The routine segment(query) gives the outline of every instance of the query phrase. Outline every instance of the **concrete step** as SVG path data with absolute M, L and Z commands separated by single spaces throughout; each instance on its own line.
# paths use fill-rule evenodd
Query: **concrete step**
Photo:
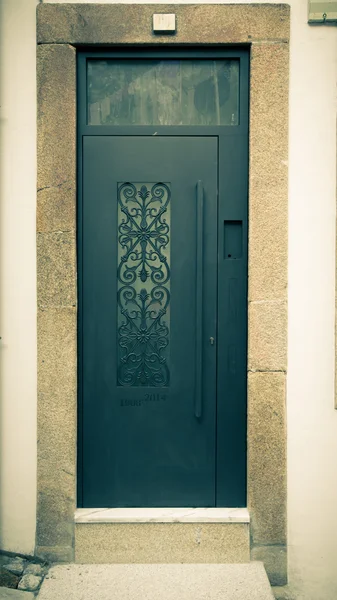
M 250 561 L 249 516 L 247 509 L 232 508 L 228 509 L 221 508 L 147 509 L 125 509 L 79 509 L 75 516 L 75 562 L 92 564 L 141 563 L 246 563 Z
M 80 565 L 76 564 L 60 565 L 51 568 L 43 583 L 37 600 L 203 600 L 275 600 L 262 563 L 253 562 L 246 564 L 157 564 Z

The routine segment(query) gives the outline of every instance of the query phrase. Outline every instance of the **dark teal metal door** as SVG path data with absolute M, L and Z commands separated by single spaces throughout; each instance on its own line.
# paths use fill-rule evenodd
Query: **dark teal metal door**
M 216 506 L 217 278 L 218 248 L 218 137 L 83 136 L 82 274 L 83 422 L 83 505 L 90 507 L 135 506 Z
M 249 52 L 246 48 L 183 48 L 166 46 L 152 50 L 145 47 L 78 51 L 78 357 L 78 507 L 144 506 L 246 506 L 247 337 L 248 176 Z

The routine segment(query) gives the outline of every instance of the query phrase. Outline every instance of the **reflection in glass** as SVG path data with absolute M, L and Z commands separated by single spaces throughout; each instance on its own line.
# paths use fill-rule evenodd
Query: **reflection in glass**
M 118 264 L 117 268 L 118 286 L 117 292 L 118 328 L 117 336 L 118 354 L 117 379 L 119 386 L 130 386 L 163 387 L 168 386 L 170 378 L 168 360 L 169 352 L 170 302 L 170 202 L 171 192 L 169 183 L 134 183 L 126 182 L 118 184 Z
M 129 60 L 93 60 L 88 61 L 87 77 L 88 85 L 88 124 L 93 125 L 239 125 L 239 60 Z

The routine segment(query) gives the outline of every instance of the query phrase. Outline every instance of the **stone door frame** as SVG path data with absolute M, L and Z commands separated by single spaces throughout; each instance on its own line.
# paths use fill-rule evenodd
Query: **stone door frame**
M 93 4 L 40 4 L 37 10 L 38 154 L 37 213 L 38 367 L 38 461 L 36 554 L 53 561 L 71 561 L 74 557 L 74 515 L 76 507 L 77 371 L 76 181 L 76 54 L 79 47 L 100 45 L 104 47 L 170 44 L 184 46 L 243 44 L 250 46 L 250 85 L 248 315 L 248 503 L 251 521 L 251 558 L 264 560 L 272 580 L 279 585 L 286 582 L 286 430 L 287 300 L 288 108 L 290 8 L 284 4 L 199 5 Z M 152 34 L 152 14 L 161 12 L 177 14 L 177 33 L 173 36 Z

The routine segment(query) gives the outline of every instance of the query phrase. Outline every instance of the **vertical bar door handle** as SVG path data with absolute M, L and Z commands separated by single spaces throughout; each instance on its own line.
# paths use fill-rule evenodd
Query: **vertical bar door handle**
M 194 409 L 196 418 L 201 418 L 203 405 L 203 349 L 202 345 L 203 339 L 203 252 L 204 200 L 204 193 L 202 181 L 198 180 L 196 188 L 196 216 L 197 214 L 196 224 L 197 234 L 196 239 L 197 243 L 196 248 L 196 357 L 195 392 L 195 404 Z

